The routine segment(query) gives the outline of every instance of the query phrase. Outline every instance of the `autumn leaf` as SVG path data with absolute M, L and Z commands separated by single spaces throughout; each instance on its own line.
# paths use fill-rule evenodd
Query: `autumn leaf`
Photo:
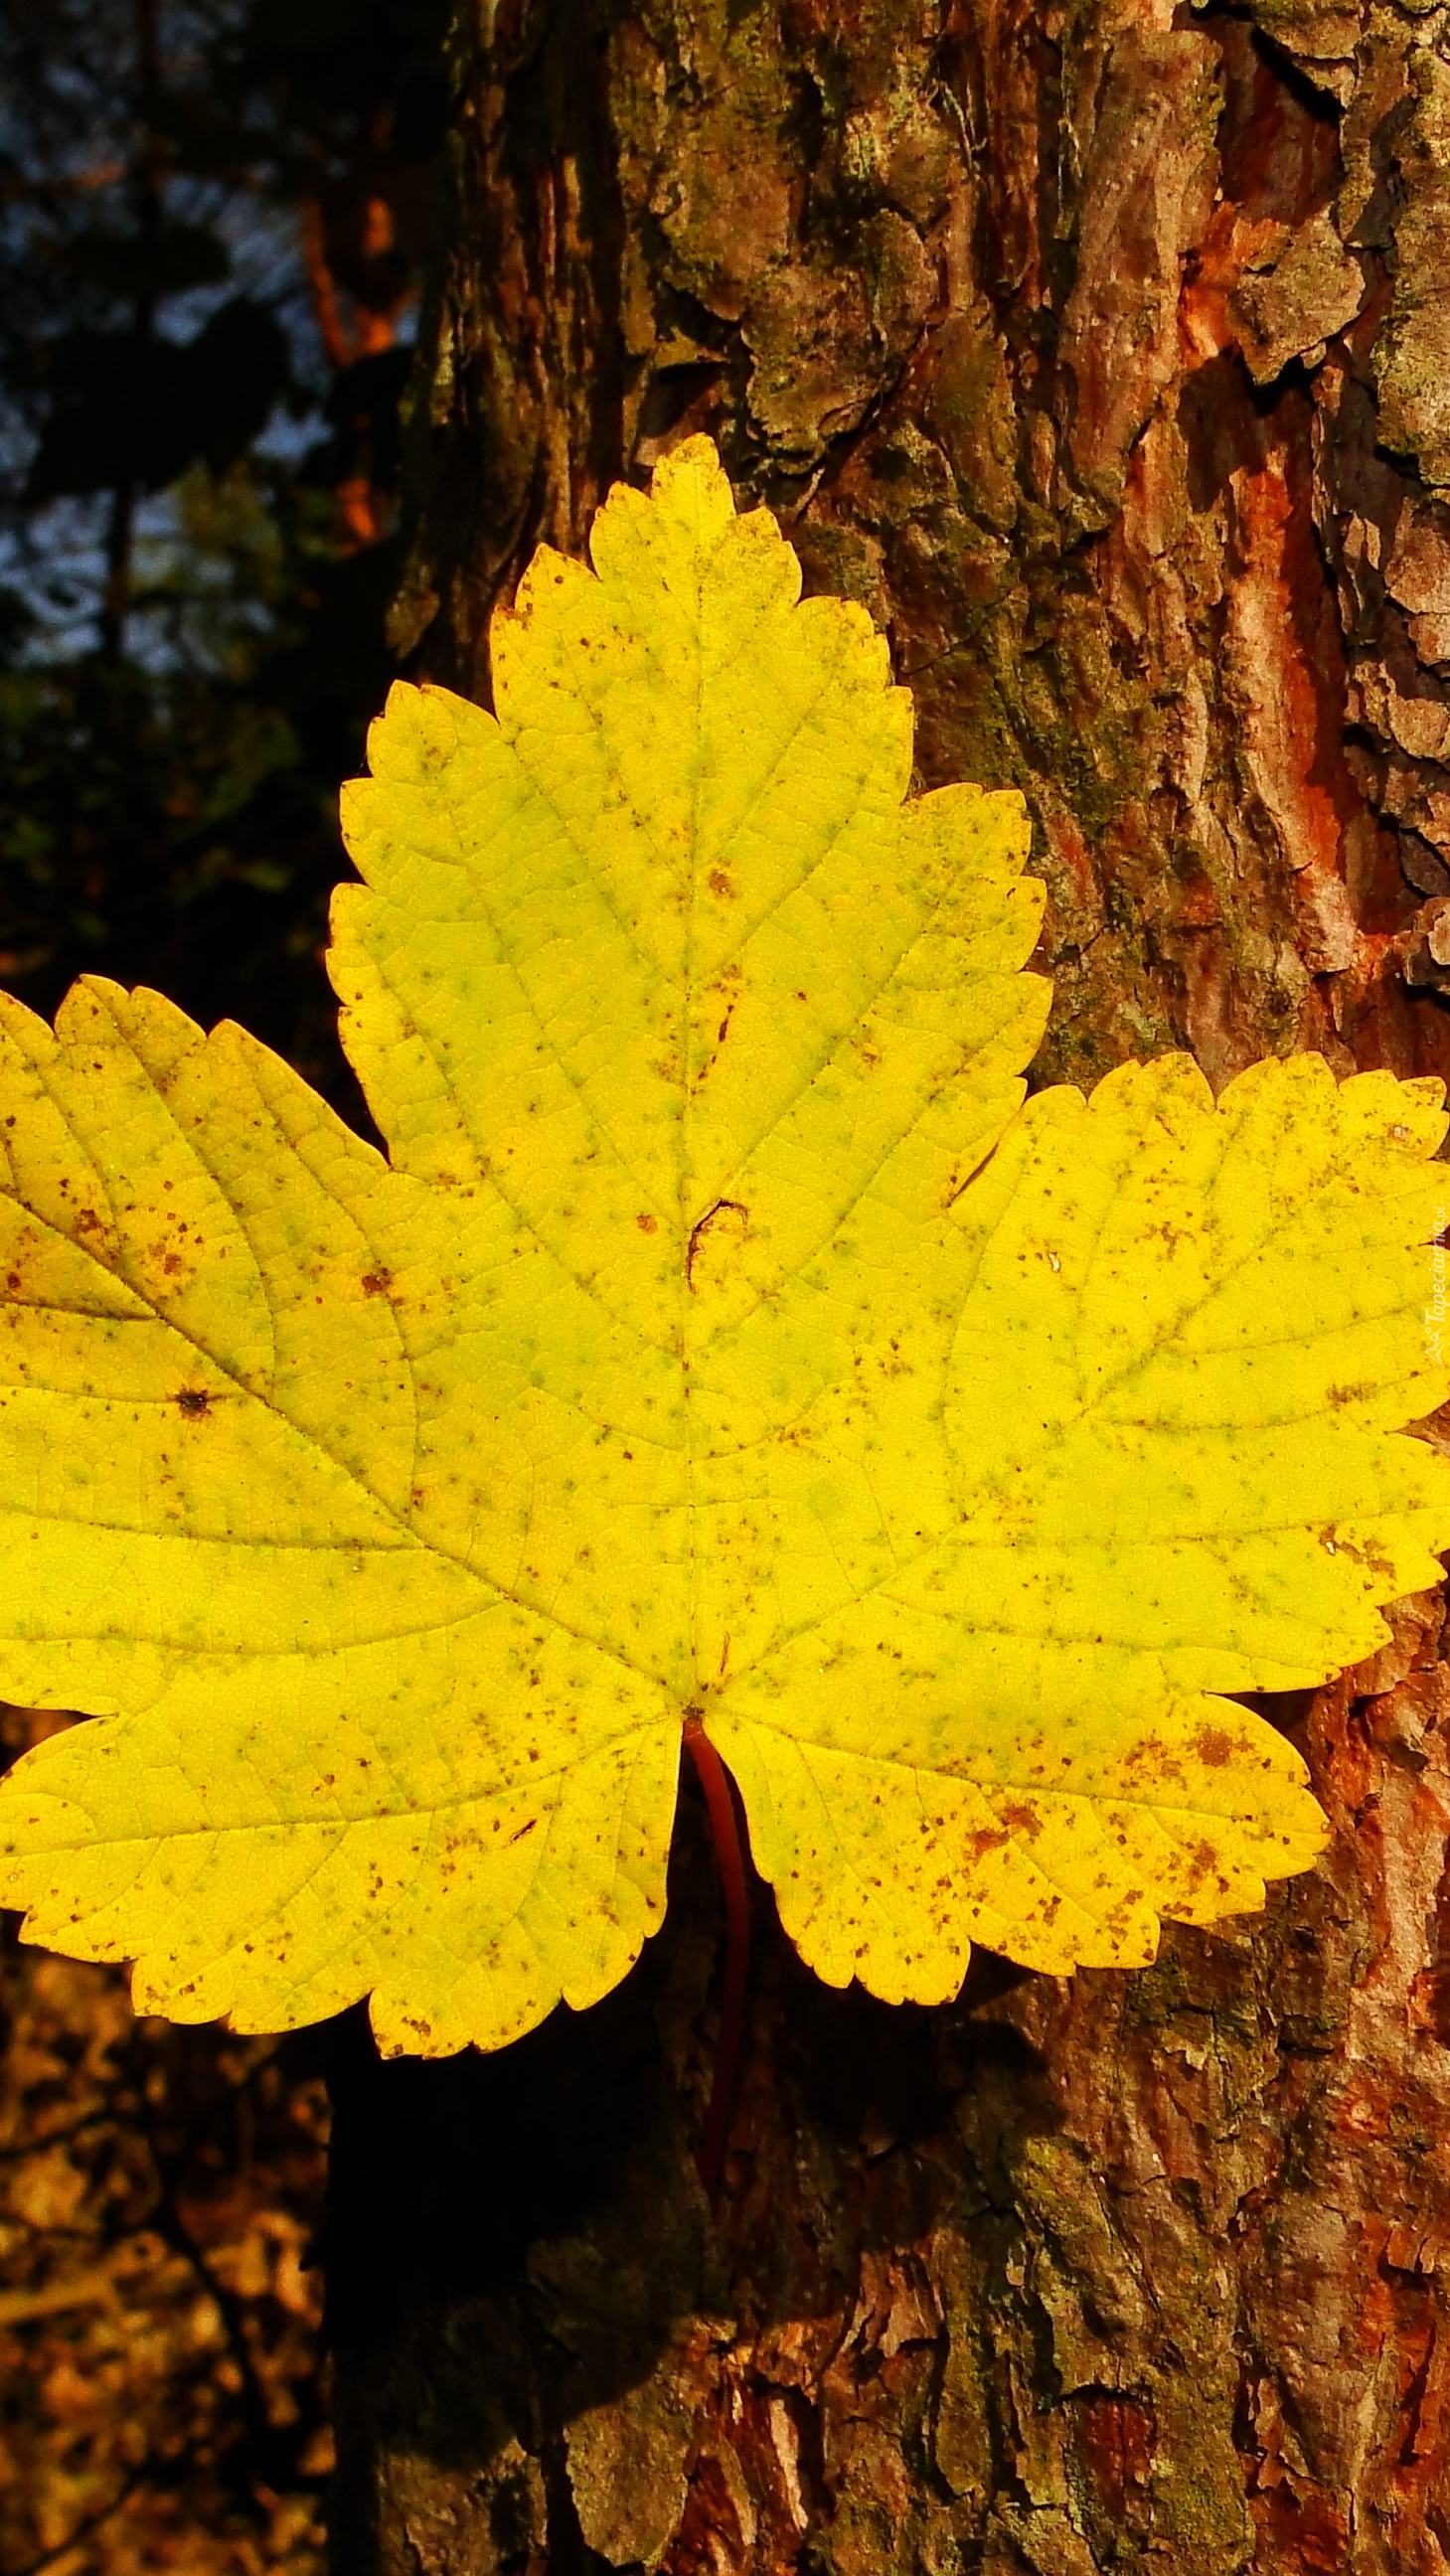
M 1036 1968 L 1147 1960 L 1163 1914 L 1201 1923 L 1262 1902 L 1264 1881 L 1304 1867 L 1324 1837 L 1297 1753 L 1229 1694 L 1313 1684 L 1377 1647 L 1384 1603 L 1435 1581 L 1450 1532 L 1450 1467 L 1400 1430 L 1446 1395 L 1421 1326 L 1444 1190 L 1438 1085 L 1276 1061 L 1212 1094 L 1182 1056 L 1022 1101 L 1049 994 L 1025 968 L 1040 921 L 1021 799 L 961 786 L 910 799 L 911 706 L 860 608 L 799 595 L 799 567 L 767 512 L 738 516 L 712 447 L 696 438 L 599 513 L 591 571 L 542 549 L 493 635 L 496 719 L 442 690 L 395 689 L 344 813 L 362 882 L 337 895 L 331 963 L 347 1042 L 390 1157 L 358 1141 L 284 1064 L 228 1023 L 206 1036 L 159 996 L 85 979 L 49 1029 L 5 1003 L 0 1688 L 15 1700 L 94 1713 L 26 1755 L 0 1793 L 0 1897 L 28 1910 L 27 1937 L 87 1958 L 133 1958 L 140 2009 L 278 2030 L 370 1994 L 385 2049 L 491 2047 L 615 1984 L 660 1919 L 684 1728 L 700 1729 L 732 1771 L 787 1930 L 823 1978 L 931 2002 L 956 1992 L 974 1938 Z

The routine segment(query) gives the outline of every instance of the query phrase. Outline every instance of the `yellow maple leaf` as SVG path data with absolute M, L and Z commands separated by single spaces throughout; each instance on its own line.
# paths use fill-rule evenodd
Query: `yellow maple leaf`
M 1183 1057 L 1021 1102 L 1048 988 L 1024 969 L 1040 920 L 1021 799 L 959 786 L 909 800 L 910 704 L 860 608 L 799 595 L 798 565 L 767 512 L 738 517 L 712 447 L 696 438 L 599 514 L 590 571 L 542 550 L 493 635 L 498 720 L 442 690 L 396 689 L 344 811 L 363 884 L 339 891 L 332 958 L 345 1040 L 391 1154 L 385 1161 L 240 1029 L 203 1034 L 162 998 L 86 979 L 48 1028 L 4 1004 L 0 1690 L 95 1716 L 25 1757 L 0 1793 L 0 1898 L 29 1909 L 28 1937 L 89 1958 L 134 1957 L 139 2008 L 277 2030 L 368 1993 L 387 2050 L 494 2046 L 618 1981 L 661 1916 L 683 1729 L 698 1730 L 731 1768 L 787 1930 L 823 1977 L 930 2002 L 957 1990 L 974 1937 L 1040 1969 L 1148 1959 L 1163 1913 L 1200 1922 L 1262 1902 L 1264 1880 L 1305 1866 L 1324 1834 L 1297 1753 L 1227 1694 L 1317 1682 L 1382 1641 L 1380 1605 L 1434 1581 L 1450 1534 L 1450 1467 L 1397 1429 L 1444 1398 L 1421 1325 L 1444 1190 L 1437 1084 L 1333 1077 L 1315 1057 L 1256 1067 L 1218 1100 Z

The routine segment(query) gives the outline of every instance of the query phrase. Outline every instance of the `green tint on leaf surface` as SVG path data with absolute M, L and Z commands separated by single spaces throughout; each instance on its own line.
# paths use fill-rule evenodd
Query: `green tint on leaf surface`
M 713 449 L 697 438 L 599 514 L 590 570 L 542 550 L 493 634 L 497 719 L 441 690 L 396 689 L 344 811 L 361 882 L 337 894 L 331 962 L 347 1044 L 390 1152 L 385 1161 L 239 1028 L 203 1033 L 157 995 L 83 981 L 49 1028 L 3 1006 L 0 1690 L 95 1715 L 26 1756 L 0 1793 L 0 1897 L 29 1911 L 28 1937 L 87 1958 L 133 1958 L 139 2008 L 276 2030 L 368 1994 L 385 2049 L 492 2047 L 614 1985 L 660 1920 L 684 1728 L 701 1726 L 733 1774 L 788 1933 L 821 1976 L 893 1999 L 951 1997 L 975 1939 L 1043 1970 L 1149 1959 L 1162 1914 L 1201 1923 L 1254 1905 L 1324 1839 L 1298 1754 L 1228 1695 L 1316 1683 L 1382 1642 L 1381 1605 L 1435 1581 L 1450 1532 L 1450 1466 L 1400 1430 L 1445 1397 L 1421 1324 L 1444 1189 L 1438 1085 L 1369 1074 L 1338 1084 L 1317 1057 L 1256 1066 L 1218 1099 L 1182 1056 L 1023 1101 L 1049 991 L 1024 968 L 1040 923 L 1021 799 L 961 786 L 910 799 L 911 706 L 860 608 L 799 595 L 798 565 L 767 512 L 738 516 Z

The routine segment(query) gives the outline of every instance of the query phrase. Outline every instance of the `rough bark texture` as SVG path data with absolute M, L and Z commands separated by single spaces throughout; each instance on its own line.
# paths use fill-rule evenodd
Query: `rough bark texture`
M 1433 6 L 1289 0 L 1204 12 L 1135 0 L 505 0 L 460 30 L 455 222 L 413 425 L 423 506 L 396 634 L 418 670 L 484 692 L 487 613 L 541 536 L 579 550 L 603 488 L 693 427 L 714 429 L 737 481 L 781 512 L 813 583 L 865 601 L 918 696 L 920 779 L 1021 784 L 1037 817 L 1059 998 L 1044 1073 L 1085 1081 L 1124 1056 L 1189 1045 L 1215 1080 L 1261 1053 L 1317 1046 L 1336 1064 L 1450 1070 L 1450 135 L 1446 12 Z M 813 1987 L 787 1954 L 762 1895 L 747 2059 L 718 2222 L 704 2209 L 689 2157 L 708 2085 L 718 1914 L 696 1813 L 684 1802 L 672 1924 L 618 1998 L 489 2062 L 378 2070 L 361 2041 L 340 2062 L 333 2282 L 342 2438 L 339 2576 L 567 2576 L 623 2568 L 825 2576 L 1434 2571 L 1449 2566 L 1450 1688 L 1437 1602 L 1418 1602 L 1372 1670 L 1278 1716 L 1307 1747 L 1338 1838 L 1322 1868 L 1222 1935 L 1170 1931 L 1153 1969 L 1053 1981 L 981 1960 L 956 2008 L 897 2012 Z

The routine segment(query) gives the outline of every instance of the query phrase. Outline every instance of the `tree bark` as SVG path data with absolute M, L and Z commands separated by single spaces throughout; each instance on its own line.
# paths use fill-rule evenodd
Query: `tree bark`
M 395 638 L 417 672 L 484 695 L 488 614 L 541 538 L 578 553 L 603 490 L 697 427 L 713 430 L 739 487 L 778 510 L 814 586 L 863 600 L 917 697 L 919 781 L 1021 785 L 1036 817 L 1058 999 L 1040 1078 L 1089 1082 L 1123 1057 L 1189 1046 L 1216 1083 L 1260 1054 L 1318 1047 L 1338 1069 L 1450 1070 L 1450 72 L 1442 8 L 1277 0 L 1202 12 L 1150 0 L 503 0 L 459 29 L 453 224 L 414 403 L 418 522 Z M 1396 1610 L 1394 1644 L 1347 1683 L 1270 1710 L 1306 1748 L 1336 1835 L 1324 1864 L 1221 1932 L 1169 1929 L 1153 1968 L 1052 1979 L 979 1958 L 955 2007 L 902 2011 L 817 1987 L 792 1960 L 759 1889 L 747 2051 L 715 2218 L 693 2172 L 719 1994 L 718 1905 L 695 1793 L 684 1792 L 670 1924 L 618 1996 L 489 2060 L 380 2068 L 356 2032 L 339 2046 L 332 2286 L 340 2444 L 338 2576 L 565 2576 L 641 2566 L 675 2576 L 1022 2576 L 1431 2571 L 1449 2566 L 1450 1694 L 1438 1596 Z

